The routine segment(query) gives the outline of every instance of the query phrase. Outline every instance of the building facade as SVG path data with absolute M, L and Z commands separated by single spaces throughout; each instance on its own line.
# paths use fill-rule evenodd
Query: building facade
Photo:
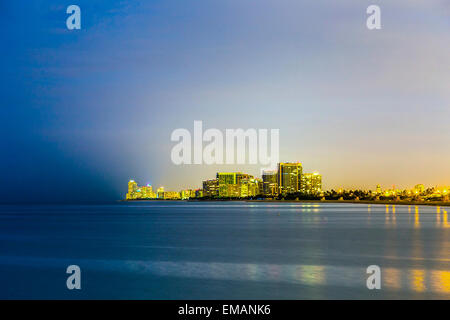
M 294 163 L 278 163 L 278 176 L 277 180 L 279 191 L 279 193 L 284 195 L 286 194 L 299 192 L 301 189 L 302 164 L 298 162 Z
M 137 199 L 138 194 L 137 193 L 138 187 L 137 183 L 133 180 L 130 180 L 128 183 L 128 191 L 126 195 L 126 199 L 128 200 Z
M 267 196 L 276 196 L 278 193 L 277 172 L 275 171 L 263 171 L 262 176 L 262 194 L 266 195 Z
M 218 180 L 216 179 L 210 179 L 212 180 L 207 180 L 203 181 L 203 196 L 208 197 L 217 197 L 219 194 L 218 184 Z
M 315 172 L 316 173 L 308 173 L 302 174 L 301 189 L 302 194 L 315 195 L 320 194 L 322 191 L 322 177 L 319 173 Z

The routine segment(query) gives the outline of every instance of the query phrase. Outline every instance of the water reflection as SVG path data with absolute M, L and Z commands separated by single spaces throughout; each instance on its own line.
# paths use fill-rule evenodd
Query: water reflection
M 307 266 L 302 266 L 299 268 L 299 276 L 298 281 L 306 283 L 304 284 L 317 285 L 323 285 L 326 283 L 325 278 L 325 267 L 323 266 L 305 265 Z
M 167 277 L 240 281 L 271 282 L 298 284 L 313 286 L 342 286 L 352 288 L 356 290 L 365 290 L 367 277 L 366 266 L 341 266 L 319 265 L 287 264 L 235 263 L 213 262 L 175 261 L 118 260 L 77 259 L 77 263 L 84 266 L 86 270 L 92 270 L 135 274 L 140 275 L 150 274 Z M 450 271 L 434 269 L 413 269 L 388 267 L 390 268 L 381 268 L 382 290 L 411 291 L 418 293 L 431 293 L 450 294 Z M 63 266 L 68 264 L 73 260 L 51 258 L 5 257 L 0 256 L 0 263 L 5 264 L 18 265 Z
M 434 270 L 427 271 L 423 269 L 416 269 L 404 270 L 393 268 L 385 268 L 381 270 L 384 287 L 397 290 L 406 289 L 411 289 L 416 292 L 420 293 L 427 292 L 436 292 L 444 294 L 450 294 L 450 271 Z M 405 276 L 407 281 L 407 288 L 403 288 L 402 276 Z
M 444 209 L 442 210 L 442 214 L 439 207 L 437 207 L 436 218 L 436 226 L 438 227 L 449 228 L 450 226 L 448 219 L 448 214 L 446 210 Z
M 396 214 L 395 216 L 396 210 L 395 205 L 392 206 L 392 214 L 390 214 L 390 212 L 389 205 L 386 205 L 385 216 L 385 225 L 388 226 L 395 227 L 396 225 Z
M 446 210 L 444 210 L 443 217 L 443 227 L 445 228 L 449 228 L 450 226 L 448 219 L 448 214 Z
M 414 291 L 421 292 L 425 291 L 426 287 L 425 286 L 425 271 L 423 270 L 411 270 L 410 281 L 411 279 L 411 287 Z
M 401 282 L 401 273 L 399 269 L 391 268 L 386 268 L 382 270 L 382 279 L 384 279 L 384 285 L 390 288 L 395 289 L 400 289 L 402 285 Z
M 450 293 L 450 271 L 432 271 L 431 274 L 431 278 L 432 284 L 434 284 L 435 289 L 437 292 L 446 293 Z
M 415 210 L 414 223 L 414 228 L 420 228 L 420 222 L 419 211 L 419 207 L 417 206 L 415 206 Z

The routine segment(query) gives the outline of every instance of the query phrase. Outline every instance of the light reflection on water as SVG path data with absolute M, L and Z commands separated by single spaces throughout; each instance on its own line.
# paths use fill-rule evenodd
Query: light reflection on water
M 170 276 L 181 278 L 212 279 L 221 280 L 243 281 L 272 282 L 300 284 L 316 286 L 329 286 L 360 287 L 364 285 L 368 276 L 365 268 L 337 266 L 313 265 L 298 265 L 221 263 L 217 262 L 208 263 L 194 262 L 150 261 L 116 260 L 88 260 L 78 259 L 78 263 L 85 268 L 92 270 L 124 272 L 131 272 L 135 274 L 151 274 L 165 277 Z M 412 290 L 420 293 L 425 291 L 446 294 L 450 294 L 450 271 L 443 270 L 403 269 L 389 267 L 381 268 L 382 278 L 382 289 L 405 290 Z M 36 265 L 56 267 L 60 265 L 70 265 L 71 261 L 60 259 L 41 259 L 18 257 L 0 257 L 0 262 L 4 264 L 21 265 Z
M 227 290 L 214 296 L 202 296 L 203 289 L 212 287 L 211 281 L 240 284 L 246 293 L 245 298 L 251 298 L 260 293 L 256 290 L 265 284 L 276 286 L 278 294 L 284 298 L 310 297 L 301 295 L 305 288 L 313 288 L 320 298 L 340 298 L 340 291 L 354 292 L 350 297 L 355 298 L 361 297 L 361 292 L 366 292 L 367 268 L 370 264 L 380 265 L 382 283 L 380 293 L 394 294 L 389 297 L 401 298 L 407 293 L 416 293 L 418 298 L 428 294 L 438 294 L 450 299 L 450 237 L 448 207 L 349 204 L 262 204 L 258 203 L 225 205 L 211 204 L 182 204 L 133 205 L 115 213 L 110 212 L 111 208 L 95 208 L 95 214 L 80 215 L 71 213 L 66 216 L 22 212 L 16 213 L 11 209 L 0 215 L 0 239 L 4 245 L 0 258 L 0 268 L 7 271 L 0 280 L 9 281 L 16 267 L 45 269 L 58 274 L 69 264 L 79 264 L 85 274 L 111 272 L 118 275 L 132 275 L 145 280 L 141 287 L 149 286 L 158 278 L 158 286 L 166 293 L 168 280 L 185 281 L 192 279 L 201 284 L 197 286 L 184 283 L 184 288 L 202 298 L 229 298 Z M 137 291 L 127 282 L 120 284 L 126 297 L 126 288 Z M 34 281 L 33 272 L 28 272 L 28 281 Z M 264 297 L 273 298 L 269 289 Z M 102 299 L 102 294 L 91 296 Z

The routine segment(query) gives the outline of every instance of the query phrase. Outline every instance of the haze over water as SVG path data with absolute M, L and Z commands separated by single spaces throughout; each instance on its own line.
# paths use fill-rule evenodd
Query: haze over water
M 0 298 L 76 298 L 101 299 L 105 298 L 140 299 L 382 299 L 450 298 L 450 207 L 369 205 L 361 204 L 302 203 L 206 202 L 181 202 L 155 201 L 104 205 L 0 206 Z M 72 263 L 81 267 L 81 290 L 67 290 L 65 269 Z M 379 265 L 382 273 L 381 290 L 368 290 L 366 286 L 366 268 L 370 265 Z

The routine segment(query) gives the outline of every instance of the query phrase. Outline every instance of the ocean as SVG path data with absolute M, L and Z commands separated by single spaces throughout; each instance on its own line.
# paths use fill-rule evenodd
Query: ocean
M 446 207 L 288 202 L 208 202 L 155 201 L 151 202 L 125 202 L 97 205 L 0 205 L 0 299 L 450 299 L 450 208 Z M 65 271 L 69 265 L 79 265 L 81 289 L 68 290 L 65 282 L 70 275 Z M 379 266 L 381 274 L 380 289 L 368 289 L 366 282 L 369 276 L 366 269 L 372 265 Z

